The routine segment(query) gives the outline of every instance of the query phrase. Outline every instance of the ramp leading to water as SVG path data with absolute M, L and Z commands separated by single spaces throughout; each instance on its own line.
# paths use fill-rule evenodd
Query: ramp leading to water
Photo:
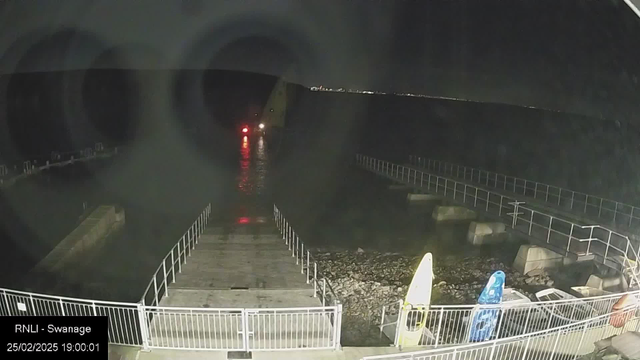
M 169 349 L 261 350 L 278 349 L 323 349 L 335 347 L 335 308 L 323 307 L 319 298 L 314 296 L 314 290 L 305 276 L 275 227 L 262 222 L 247 224 L 235 224 L 231 226 L 211 226 L 203 232 L 175 281 L 169 286 L 168 295 L 161 300 L 159 306 L 145 307 L 150 336 L 150 347 Z

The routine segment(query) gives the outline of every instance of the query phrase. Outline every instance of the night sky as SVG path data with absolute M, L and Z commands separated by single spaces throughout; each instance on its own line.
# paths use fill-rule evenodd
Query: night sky
M 0 6 L 0 73 L 61 69 L 82 69 L 92 67 L 110 67 L 147 69 L 206 68 L 231 69 L 278 75 L 293 70 L 290 80 L 308 86 L 318 85 L 397 92 L 414 92 L 428 95 L 525 106 L 582 114 L 598 118 L 630 120 L 640 108 L 637 67 L 640 26 L 638 18 L 622 0 L 460 1 L 357 0 L 353 1 L 202 1 L 108 1 L 62 0 L 52 2 L 30 1 L 4 2 Z

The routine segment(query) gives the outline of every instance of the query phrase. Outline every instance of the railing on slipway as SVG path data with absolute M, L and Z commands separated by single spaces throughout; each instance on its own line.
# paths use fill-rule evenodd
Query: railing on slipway
M 301 350 L 339 349 L 342 306 L 325 280 L 319 279 L 316 264 L 312 276 L 309 255 L 302 269 L 307 271 L 307 280 L 315 282 L 315 295 L 320 295 L 324 303 L 331 302 L 331 306 L 288 308 L 201 308 L 158 306 L 163 298 L 169 296 L 169 284 L 175 282 L 176 274 L 180 272 L 204 231 L 211 213 L 210 203 L 165 257 L 154 274 L 139 303 L 111 302 L 31 293 L 0 288 L 0 316 L 32 316 L 47 315 L 70 316 L 107 316 L 109 320 L 109 344 L 139 346 L 145 349 L 160 349 L 244 351 Z M 279 214 L 277 221 L 281 225 L 283 217 Z M 287 244 L 294 242 L 287 236 Z
M 640 264 L 635 246 L 628 237 L 599 225 L 582 225 L 527 207 L 525 203 L 513 198 L 475 186 L 408 167 L 361 155 L 356 155 L 356 164 L 372 172 L 446 198 L 471 209 L 481 211 L 486 215 L 505 223 L 511 231 L 526 236 L 531 240 L 565 256 L 582 257 L 591 257 L 596 261 L 624 273 L 629 279 L 629 289 L 635 289 L 639 284 Z
M 117 147 L 109 149 L 104 147 L 102 143 L 99 142 L 94 144 L 94 147 L 88 147 L 79 151 L 61 152 L 53 151 L 49 156 L 42 156 L 25 161 L 19 164 L 7 164 L 9 163 L 0 164 L 0 186 L 11 184 L 17 179 L 43 171 L 53 167 L 58 167 L 63 166 L 77 162 L 82 162 L 99 158 L 103 158 L 119 154 L 121 148 Z
M 521 360 L 536 359 L 551 359 L 555 360 L 574 359 L 592 352 L 596 341 L 628 331 L 636 331 L 640 330 L 639 308 L 637 304 L 612 313 L 604 314 L 581 321 L 568 324 L 558 327 L 549 328 L 530 333 L 482 342 L 463 345 L 385 355 L 363 357 L 362 360 L 472 360 L 517 359 Z
M 479 169 L 411 155 L 409 161 L 411 165 L 444 175 L 479 184 L 484 186 L 525 196 L 562 208 L 577 214 L 587 216 L 631 230 L 640 228 L 640 208 L 629 204 L 563 188 L 539 182 Z
M 479 210 L 492 217 L 508 224 L 511 230 L 529 237 L 536 242 L 568 256 L 591 256 L 596 261 L 619 270 L 629 277 L 631 289 L 637 286 L 639 271 L 637 253 L 628 237 L 598 225 L 579 225 L 526 207 L 524 203 L 507 196 L 461 182 L 424 172 L 408 167 L 357 154 L 356 163 L 368 170 L 391 179 L 440 195 L 469 208 Z M 497 336 L 507 336 L 523 334 L 541 329 L 535 324 L 561 325 L 586 319 L 600 314 L 612 305 L 613 298 L 621 294 L 611 296 L 591 299 L 577 299 L 574 307 L 569 301 L 565 305 L 555 304 L 567 309 L 550 309 L 554 302 L 549 305 L 538 303 L 527 304 L 508 308 L 503 314 L 504 324 L 497 332 Z M 434 346 L 457 344 L 463 344 L 468 339 L 468 329 L 473 307 L 455 306 L 441 308 L 429 312 L 428 325 L 431 331 L 426 342 Z M 384 316 L 379 327 L 397 344 L 398 328 L 397 324 L 401 307 L 399 302 L 388 305 L 383 308 Z M 595 301 L 591 310 L 577 311 L 585 306 L 585 302 Z
M 305 245 L 279 209 L 274 204 L 274 217 L 276 221 L 276 225 L 282 236 L 285 242 L 292 254 L 296 259 L 296 265 L 300 265 L 301 274 L 305 274 L 307 283 L 313 283 L 314 287 L 314 296 L 320 296 L 323 306 L 330 304 L 338 305 L 340 302 L 329 282 L 320 269 L 317 262 L 312 256 L 308 246 L 305 251 Z
M 175 283 L 176 273 L 182 273 L 182 265 L 186 264 L 188 258 L 198 242 L 198 240 L 206 227 L 211 213 L 211 204 L 208 204 L 196 220 L 167 254 L 162 261 L 153 275 L 141 299 L 141 303 L 146 306 L 157 306 L 162 298 L 169 295 L 168 291 L 169 283 Z
M 496 310 L 498 319 L 492 339 L 498 339 L 529 334 L 546 329 L 555 328 L 593 318 L 612 312 L 613 305 L 626 293 L 640 300 L 640 291 L 614 294 L 596 297 L 512 304 L 488 305 L 431 305 L 424 320 L 426 332 L 421 345 L 438 347 L 465 344 L 469 342 L 472 323 L 475 314 L 482 311 Z M 402 300 L 383 306 L 380 328 L 381 332 L 387 334 L 397 347 L 398 325 L 398 319 L 402 319 Z M 413 321 L 412 316 L 417 312 L 409 312 L 406 317 L 408 322 Z

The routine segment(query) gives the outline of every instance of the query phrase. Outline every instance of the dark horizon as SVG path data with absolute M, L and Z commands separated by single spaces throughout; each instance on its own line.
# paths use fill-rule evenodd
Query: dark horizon
M 100 11 L 101 1 L 78 4 L 76 0 L 61 0 L 51 7 L 25 1 L 3 6 L 1 32 L 17 35 L 0 44 L 0 73 L 20 73 L 44 70 L 102 68 L 145 69 L 216 69 L 239 70 L 287 77 L 290 82 L 310 86 L 414 93 L 492 103 L 503 103 L 579 114 L 616 121 L 634 121 L 639 106 L 636 38 L 640 35 L 640 19 L 622 0 L 602 1 L 462 1 L 379 1 L 361 0 L 327 6 L 283 0 L 272 6 L 258 1 L 238 2 L 215 2 L 191 1 L 188 6 L 176 0 L 152 5 L 154 12 L 148 13 L 149 1 L 126 2 L 126 10 L 115 13 Z M 64 27 L 53 30 L 38 14 L 56 13 Z M 154 28 L 153 33 L 138 27 Z

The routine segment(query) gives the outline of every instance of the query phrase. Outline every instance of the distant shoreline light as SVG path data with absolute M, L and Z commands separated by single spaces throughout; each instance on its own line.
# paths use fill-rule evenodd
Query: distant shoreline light
M 308 88 L 310 91 L 319 92 L 352 93 L 357 94 L 380 95 L 389 95 L 407 97 L 427 98 L 431 99 L 446 100 L 467 102 L 474 103 L 490 103 L 486 102 L 459 98 L 440 96 L 409 93 L 389 93 L 378 91 L 359 90 L 339 88 L 335 89 L 322 86 L 313 86 Z M 564 112 L 557 110 L 532 106 L 510 104 L 494 103 L 497 104 L 534 109 L 559 113 L 564 113 Z

